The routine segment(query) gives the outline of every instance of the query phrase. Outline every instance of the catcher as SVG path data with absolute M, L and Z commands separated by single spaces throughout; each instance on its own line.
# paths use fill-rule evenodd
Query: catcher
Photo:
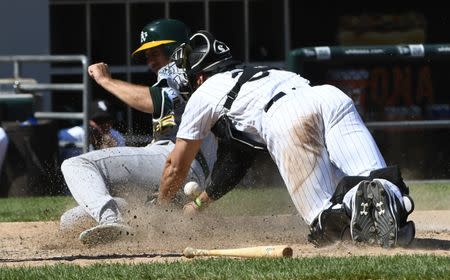
M 278 168 L 294 204 L 302 218 L 311 228 L 310 240 L 319 243 L 337 237 L 342 238 L 348 226 L 349 235 L 354 241 L 390 247 L 409 244 L 414 236 L 414 223 L 406 219 L 414 209 L 398 167 L 387 167 L 378 147 L 361 119 L 351 99 L 343 92 L 332 85 L 310 86 L 308 81 L 295 73 L 267 67 L 250 67 L 239 68 L 232 58 L 229 48 L 206 31 L 200 31 L 192 36 L 187 44 L 183 44 L 173 53 L 173 59 L 179 68 L 186 72 L 185 83 L 178 86 L 188 88 L 192 94 L 184 112 L 178 133 L 175 147 L 168 157 L 161 181 L 159 203 L 165 204 L 171 201 L 181 186 L 190 165 L 206 136 L 211 130 L 223 141 L 233 141 L 258 149 L 267 149 Z M 199 208 L 210 199 L 208 193 L 204 192 L 192 203 Z M 218 163 L 222 160 L 219 153 Z

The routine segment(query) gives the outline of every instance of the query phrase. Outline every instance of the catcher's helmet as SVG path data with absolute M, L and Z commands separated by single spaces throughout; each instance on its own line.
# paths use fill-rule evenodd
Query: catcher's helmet
M 201 30 L 194 34 L 187 43 L 182 44 L 177 48 L 174 51 L 171 57 L 171 61 L 175 62 L 177 67 L 183 69 L 187 77 L 186 77 L 192 92 L 194 83 L 195 75 L 201 72 L 212 73 L 217 73 L 227 69 L 231 66 L 239 63 L 233 60 L 229 47 L 224 43 L 215 39 L 213 35 L 207 31 Z
M 140 34 L 140 47 L 132 53 L 133 56 L 142 52 L 148 49 L 162 45 L 164 45 L 167 55 L 170 56 L 176 47 L 182 43 L 187 42 L 190 34 L 189 29 L 184 23 L 178 20 L 172 19 L 161 19 L 152 22 L 146 25 L 142 30 Z
M 213 35 L 207 31 L 201 30 L 193 35 L 186 44 L 183 44 L 174 51 L 171 58 L 180 68 L 184 68 L 189 75 L 194 75 L 200 72 L 212 72 L 216 71 L 223 66 L 228 64 L 232 60 L 232 56 L 229 47 L 224 43 L 215 39 Z

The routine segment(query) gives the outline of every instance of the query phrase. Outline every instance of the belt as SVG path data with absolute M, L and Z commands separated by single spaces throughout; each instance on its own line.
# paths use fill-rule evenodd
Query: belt
M 285 92 L 280 92 L 278 93 L 274 96 L 271 98 L 271 100 L 265 105 L 264 110 L 265 112 L 269 112 L 268 111 L 275 102 L 287 94 L 283 93 Z

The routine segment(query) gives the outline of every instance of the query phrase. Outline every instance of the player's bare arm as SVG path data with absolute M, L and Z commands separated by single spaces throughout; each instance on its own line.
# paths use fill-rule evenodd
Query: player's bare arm
M 180 188 L 188 173 L 191 164 L 199 150 L 202 142 L 202 140 L 190 140 L 177 138 L 175 147 L 168 157 L 166 161 L 160 183 L 160 191 L 158 199 L 160 203 L 167 203 L 173 198 Z
M 143 85 L 139 85 L 133 84 L 123 81 L 117 79 L 113 79 L 108 68 L 108 65 L 104 63 L 97 63 L 89 66 L 88 71 L 89 75 L 101 86 L 106 90 L 115 96 L 128 105 L 137 110 L 148 113 L 153 113 L 153 103 L 151 98 L 150 91 L 149 87 Z

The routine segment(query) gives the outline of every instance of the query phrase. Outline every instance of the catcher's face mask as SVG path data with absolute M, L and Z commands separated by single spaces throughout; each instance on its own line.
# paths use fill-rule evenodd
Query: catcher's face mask
M 158 82 L 154 85 L 168 86 L 178 91 L 186 102 L 192 91 L 190 88 L 186 73 L 183 68 L 178 68 L 175 62 L 171 62 L 160 69 L 158 73 Z
M 188 100 L 191 95 L 195 89 L 195 79 L 194 75 L 189 75 L 191 69 L 189 61 L 189 56 L 192 50 L 189 44 L 184 43 L 175 49 L 170 58 L 171 63 L 168 64 L 172 66 L 172 73 L 174 86 L 179 90 L 185 100 Z

